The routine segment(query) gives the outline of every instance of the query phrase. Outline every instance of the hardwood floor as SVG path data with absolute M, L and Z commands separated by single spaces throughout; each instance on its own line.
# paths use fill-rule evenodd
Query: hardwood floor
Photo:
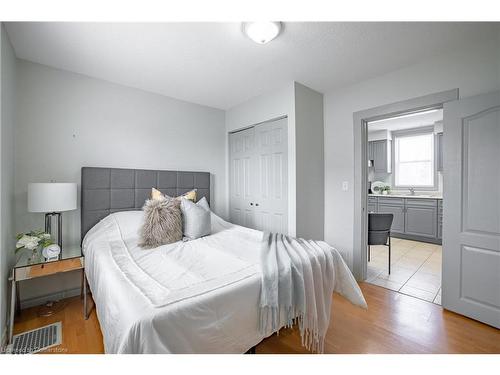
M 338 295 L 334 296 L 332 318 L 325 345 L 325 353 L 500 353 L 500 331 L 494 328 L 442 309 L 440 306 L 373 285 L 360 283 L 370 309 L 364 310 L 353 306 L 346 300 Z M 64 310 L 51 317 L 41 318 L 36 315 L 36 308 L 25 309 L 16 321 L 15 332 L 20 332 L 62 320 L 63 328 L 63 344 L 51 352 L 68 353 L 103 353 L 102 335 L 94 309 L 86 322 L 82 316 L 82 301 L 77 297 L 66 300 L 67 304 Z M 309 353 L 300 346 L 300 336 L 297 329 L 281 330 L 279 336 L 273 335 L 257 346 L 257 353 Z
M 49 348 L 45 353 L 52 354 L 93 354 L 104 353 L 104 349 L 101 330 L 96 314 L 93 308 L 88 320 L 83 319 L 83 300 L 79 297 L 73 297 L 63 300 L 65 306 L 62 310 L 49 317 L 39 317 L 37 314 L 38 307 L 34 307 L 22 310 L 20 316 L 15 318 L 14 334 L 30 330 L 59 321 L 62 321 L 62 344 L 56 347 Z M 92 302 L 89 297 L 90 306 Z

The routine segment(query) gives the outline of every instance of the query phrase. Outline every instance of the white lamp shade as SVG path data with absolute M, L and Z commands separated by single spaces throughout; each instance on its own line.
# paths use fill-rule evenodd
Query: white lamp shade
M 28 212 L 42 212 L 44 213 L 68 211 L 77 209 L 77 183 L 30 183 L 28 186 Z

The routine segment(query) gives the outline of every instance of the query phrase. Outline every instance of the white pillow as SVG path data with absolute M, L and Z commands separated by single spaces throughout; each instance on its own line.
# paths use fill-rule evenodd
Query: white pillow
M 181 208 L 183 224 L 183 233 L 186 238 L 193 240 L 211 234 L 211 215 L 210 211 L 203 207 L 203 204 L 196 204 L 189 200 L 182 197 L 181 202 Z
M 210 211 L 210 208 L 207 199 L 204 197 L 203 197 L 197 202 L 197 206 L 198 205 L 204 208 L 205 210 Z

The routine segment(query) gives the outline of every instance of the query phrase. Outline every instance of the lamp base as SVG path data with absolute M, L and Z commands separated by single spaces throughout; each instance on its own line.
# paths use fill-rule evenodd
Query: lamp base
M 45 232 L 51 234 L 52 237 L 52 219 L 54 216 L 57 217 L 57 243 L 60 247 L 59 260 L 63 259 L 62 258 L 62 216 L 60 212 L 53 212 L 49 213 L 45 213 Z

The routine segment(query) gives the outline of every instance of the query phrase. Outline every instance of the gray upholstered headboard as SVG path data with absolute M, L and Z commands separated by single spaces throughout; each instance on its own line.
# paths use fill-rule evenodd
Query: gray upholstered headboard
M 198 200 L 205 196 L 210 203 L 210 172 L 196 172 L 149 170 L 83 167 L 81 173 L 81 239 L 99 221 L 111 213 L 119 211 L 140 210 L 149 196 L 153 187 L 170 196 L 177 196 L 196 188 Z

